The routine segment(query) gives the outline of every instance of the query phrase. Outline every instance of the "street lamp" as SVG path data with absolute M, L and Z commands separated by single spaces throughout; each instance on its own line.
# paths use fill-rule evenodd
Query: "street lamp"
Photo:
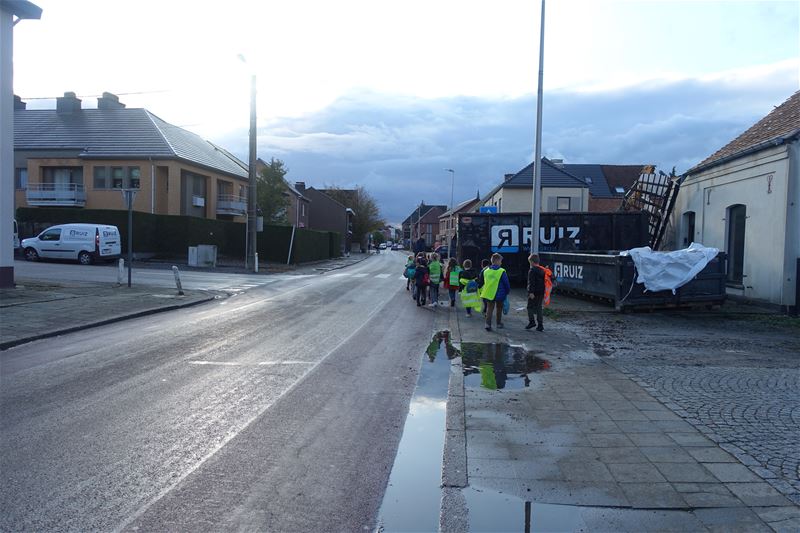
M 246 245 L 246 261 L 245 268 L 257 271 L 257 265 L 256 261 L 257 253 L 257 249 L 256 199 L 256 88 L 256 75 L 252 72 L 251 77 L 250 104 L 249 147 L 248 178 L 248 198 L 247 221 L 246 230 L 247 234 Z M 238 57 L 244 64 L 248 64 L 243 54 L 239 54 Z
M 456 170 L 447 168 L 443 170 L 451 173 L 451 199 L 450 210 L 452 211 L 454 208 L 454 177 L 455 171 Z

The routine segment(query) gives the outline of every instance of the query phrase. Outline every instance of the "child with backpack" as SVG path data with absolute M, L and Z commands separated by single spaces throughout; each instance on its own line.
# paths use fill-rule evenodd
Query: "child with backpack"
M 426 288 L 430 281 L 429 272 L 427 264 L 427 260 L 423 256 L 417 260 L 415 271 L 416 302 L 418 307 L 426 304 Z
M 535 327 L 537 331 L 543 331 L 543 302 L 549 303 L 550 293 L 552 286 L 552 272 L 547 268 L 539 264 L 539 256 L 536 254 L 530 254 L 529 259 L 530 269 L 528 275 L 527 289 L 528 293 L 527 310 L 529 322 L 525 329 L 531 329 Z
M 462 303 L 466 309 L 466 313 L 468 317 L 472 314 L 473 304 L 480 306 L 480 299 L 478 294 L 477 281 L 476 279 L 478 275 L 474 268 L 473 269 L 471 260 L 466 259 L 463 264 L 463 269 L 459 274 L 459 285 L 462 287 L 461 292 Z
M 415 260 L 413 255 L 409 255 L 406 262 L 404 270 L 404 276 L 407 279 L 406 290 L 410 290 L 411 285 L 411 281 L 414 279 L 414 275 L 416 267 Z

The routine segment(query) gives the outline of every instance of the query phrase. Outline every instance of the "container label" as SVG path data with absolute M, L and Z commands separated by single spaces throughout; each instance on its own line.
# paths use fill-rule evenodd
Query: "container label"
M 583 265 L 567 264 L 556 262 L 554 264 L 553 274 L 559 282 L 564 279 L 583 280 Z
M 499 225 L 491 227 L 491 251 L 501 253 L 514 253 L 519 252 L 519 229 L 517 225 Z

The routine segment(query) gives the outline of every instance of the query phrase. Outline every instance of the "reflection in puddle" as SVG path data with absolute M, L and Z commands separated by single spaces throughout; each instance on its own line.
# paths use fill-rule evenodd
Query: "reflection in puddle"
M 522 500 L 514 496 L 487 489 L 468 487 L 463 490 L 469 515 L 469 531 L 474 532 L 518 531 L 531 532 L 566 532 L 586 530 L 586 524 L 580 514 L 581 507 L 574 506 L 533 503 Z
M 465 381 L 465 386 L 475 388 L 480 387 L 492 390 L 511 389 L 517 389 L 529 386 L 531 382 L 529 374 L 549 369 L 551 364 L 548 360 L 538 357 L 521 347 L 500 343 L 461 343 L 461 351 Z
M 459 353 L 450 342 L 449 332 L 445 331 L 436 334 L 426 351 L 415 391 L 412 397 L 402 436 L 379 514 L 379 531 L 437 531 L 439 526 L 442 472 L 441 468 L 445 434 L 446 407 L 450 369 L 450 359 L 457 357 Z

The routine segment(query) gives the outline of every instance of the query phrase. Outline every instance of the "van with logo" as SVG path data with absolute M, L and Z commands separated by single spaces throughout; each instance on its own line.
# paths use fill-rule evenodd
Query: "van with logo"
M 81 264 L 88 265 L 96 261 L 108 261 L 121 257 L 121 241 L 119 229 L 115 226 L 92 224 L 63 224 L 47 228 L 36 237 L 24 239 L 21 244 L 24 256 L 29 261 L 36 261 L 40 259 L 53 259 L 76 260 Z

